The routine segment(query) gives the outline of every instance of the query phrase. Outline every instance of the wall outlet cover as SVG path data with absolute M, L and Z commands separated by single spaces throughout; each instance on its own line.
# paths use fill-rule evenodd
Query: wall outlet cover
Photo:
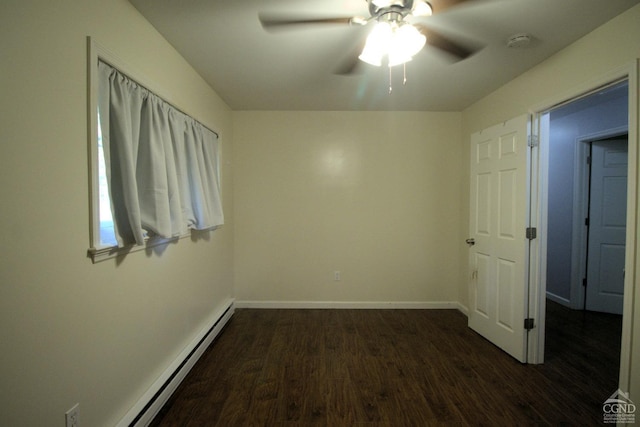
M 68 410 L 65 414 L 66 427 L 79 427 L 79 402 L 72 407 L 72 408 Z

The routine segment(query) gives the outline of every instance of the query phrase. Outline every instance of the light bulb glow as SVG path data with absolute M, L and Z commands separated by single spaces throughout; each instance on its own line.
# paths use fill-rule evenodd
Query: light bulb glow
M 395 22 L 391 23 L 383 21 L 376 25 L 367 38 L 365 46 L 359 58 L 359 59 L 372 65 L 381 66 L 383 57 L 387 56 L 389 67 L 402 64 L 411 60 L 413 56 L 421 50 L 426 42 L 426 37 L 415 27 L 407 23 L 402 23 L 398 26 Z
M 389 52 L 399 52 L 399 54 L 403 56 L 412 57 L 422 49 L 426 42 L 426 37 L 419 32 L 415 27 L 409 24 L 406 24 L 399 27 L 394 33 Z
M 373 29 L 367 38 L 365 46 L 362 53 L 359 57 L 359 59 L 372 65 L 379 66 L 381 65 L 382 58 L 388 53 L 391 40 L 393 36 L 393 31 L 390 24 L 386 22 L 379 22 Z

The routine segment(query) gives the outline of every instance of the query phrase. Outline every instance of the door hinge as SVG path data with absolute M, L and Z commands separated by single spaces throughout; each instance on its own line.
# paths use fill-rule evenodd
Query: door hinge
M 528 318 L 524 319 L 524 329 L 527 330 L 532 330 L 534 327 L 534 319 L 532 318 Z
M 591 165 L 591 156 L 588 156 L 587 155 L 586 160 L 587 165 Z
M 537 229 L 534 227 L 529 227 L 527 228 L 526 229 L 526 237 L 528 240 L 532 240 L 536 238 L 537 236 Z
M 587 287 L 587 278 L 583 278 L 582 281 L 582 285 L 583 287 Z
M 528 137 L 528 141 L 527 143 L 529 147 L 535 147 L 539 146 L 539 139 L 538 135 L 529 135 Z
M 587 226 L 587 228 L 590 224 L 590 221 L 588 216 L 586 219 L 585 217 L 585 226 Z

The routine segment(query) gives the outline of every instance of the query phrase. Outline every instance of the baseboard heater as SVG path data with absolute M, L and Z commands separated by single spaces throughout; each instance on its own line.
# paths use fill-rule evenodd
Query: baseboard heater
M 119 427 L 141 427 L 149 425 L 155 416 L 168 400 L 207 348 L 222 330 L 231 317 L 234 311 L 234 300 L 229 300 L 212 320 L 209 327 L 204 328 L 201 332 L 178 357 L 117 425 Z

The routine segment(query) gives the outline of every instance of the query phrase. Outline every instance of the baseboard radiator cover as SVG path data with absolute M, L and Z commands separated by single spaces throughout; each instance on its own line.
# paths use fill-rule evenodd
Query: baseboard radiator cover
M 139 427 L 148 426 L 208 347 L 216 338 L 233 315 L 236 302 L 230 298 L 216 313 L 211 320 L 179 355 L 138 401 L 117 425 L 117 427 Z

